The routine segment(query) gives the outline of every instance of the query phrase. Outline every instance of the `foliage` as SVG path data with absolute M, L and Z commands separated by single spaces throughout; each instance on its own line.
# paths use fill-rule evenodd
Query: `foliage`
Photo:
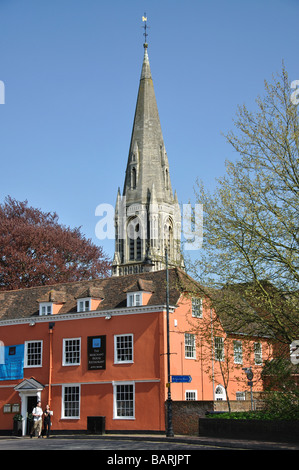
M 284 417 L 284 419 L 299 419 L 299 390 L 296 378 L 297 379 L 299 375 L 299 366 L 292 364 L 289 359 L 278 358 L 266 363 L 263 370 L 263 374 L 266 394 L 265 395 L 265 408 L 267 413 L 275 417 Z
M 289 407 L 286 409 L 278 408 L 280 409 L 275 409 L 275 408 L 262 411 L 230 412 L 221 413 L 213 414 L 208 414 L 207 417 L 213 419 L 232 419 L 239 420 L 237 419 L 248 420 L 299 420 L 299 411 L 298 406 L 291 409 Z
M 286 70 L 283 66 L 281 75 L 273 78 L 273 83 L 265 82 L 265 96 L 256 100 L 257 110 L 251 113 L 244 104 L 239 108 L 235 122 L 236 133 L 230 132 L 226 137 L 228 142 L 239 155 L 239 161 L 227 163 L 225 176 L 219 179 L 214 193 L 210 194 L 201 182 L 197 183 L 196 196 L 197 202 L 203 204 L 204 216 L 204 226 L 203 247 L 198 258 L 191 268 L 192 273 L 198 273 L 199 280 L 203 285 L 219 289 L 228 288 L 228 298 L 223 294 L 222 298 L 214 299 L 226 307 L 233 297 L 230 313 L 239 319 L 242 312 L 244 322 L 259 324 L 266 327 L 276 339 L 287 344 L 299 337 L 299 230 L 298 226 L 299 208 L 299 134 L 298 108 L 290 100 L 291 91 Z M 235 301 L 237 294 L 229 292 L 230 286 L 241 285 L 243 290 L 239 297 L 243 299 L 243 305 L 238 305 Z M 244 309 L 246 303 L 248 308 Z
M 110 266 L 109 260 L 103 252 L 102 248 L 93 244 L 82 235 L 79 228 L 72 229 L 59 224 L 57 213 L 45 213 L 40 210 L 29 206 L 27 201 L 20 202 L 8 196 L 0 207 L 0 290 L 8 290 L 41 285 L 90 279 L 108 275 Z
M 23 419 L 22 415 L 20 414 L 16 414 L 15 416 L 14 414 L 13 420 L 16 421 L 22 421 Z
M 294 391 L 280 392 L 273 392 L 268 394 L 266 402 L 266 406 L 265 415 L 270 416 L 274 419 L 290 419 L 299 420 L 299 396 L 298 391 L 292 390 Z

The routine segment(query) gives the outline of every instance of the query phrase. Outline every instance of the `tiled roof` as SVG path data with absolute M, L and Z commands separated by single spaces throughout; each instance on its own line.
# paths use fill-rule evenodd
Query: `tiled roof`
M 126 307 L 127 292 L 135 290 L 141 290 L 153 293 L 147 305 L 164 305 L 166 302 L 166 270 L 139 274 L 133 274 L 125 276 L 117 276 L 109 278 L 58 284 L 49 286 L 42 286 L 10 291 L 4 291 L 0 292 L 0 321 L 3 320 L 25 318 L 35 316 L 39 314 L 39 302 L 55 302 L 63 304 L 58 314 L 71 314 L 77 312 L 77 299 L 87 297 L 102 299 L 97 310 L 106 310 Z M 170 295 L 169 299 L 171 305 L 176 305 L 181 292 L 185 290 L 184 283 L 188 281 L 188 276 L 179 269 L 169 269 Z

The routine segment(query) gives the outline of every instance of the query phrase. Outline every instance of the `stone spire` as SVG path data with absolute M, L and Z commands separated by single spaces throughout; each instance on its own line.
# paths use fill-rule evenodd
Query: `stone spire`
M 173 202 L 173 197 L 169 175 L 169 167 L 160 122 L 149 61 L 147 44 L 144 44 L 144 54 L 141 75 L 134 120 L 123 192 L 127 199 L 127 203 L 147 203 L 152 184 L 155 183 L 157 202 Z
M 122 197 L 118 192 L 115 215 L 115 227 L 116 233 L 115 254 L 113 264 L 113 275 L 120 275 L 143 271 L 149 258 L 152 262 L 151 271 L 164 268 L 165 249 L 167 246 L 169 263 L 182 266 L 181 254 L 179 245 L 181 226 L 180 208 L 177 199 L 173 194 L 170 181 L 168 160 L 162 133 L 148 55 L 148 46 L 145 42 L 143 60 L 138 93 L 128 158 Z

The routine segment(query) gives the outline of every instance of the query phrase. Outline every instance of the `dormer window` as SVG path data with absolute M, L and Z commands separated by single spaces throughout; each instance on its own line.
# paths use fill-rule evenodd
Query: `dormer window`
M 141 279 L 137 279 L 139 280 L 133 282 L 125 291 L 127 296 L 127 307 L 131 307 L 142 306 L 148 305 L 148 303 L 154 291 L 152 281 Z
M 51 291 L 46 292 L 38 299 L 37 300 L 39 304 L 39 315 L 41 316 L 54 315 L 59 313 L 65 302 L 65 292 L 52 289 Z
M 41 302 L 39 306 L 39 315 L 42 316 L 48 315 L 52 315 L 53 311 L 53 303 L 51 302 Z
M 104 298 L 103 289 L 100 287 L 98 288 L 90 286 L 80 291 L 75 298 L 77 302 L 77 312 L 97 311 L 101 302 Z
M 91 310 L 90 305 L 91 307 L 91 300 L 90 298 L 87 298 L 83 299 L 79 299 L 77 302 L 77 311 L 80 312 L 84 312 L 89 311 Z
M 140 306 L 142 305 L 142 293 L 140 292 L 132 292 L 127 294 L 127 307 Z

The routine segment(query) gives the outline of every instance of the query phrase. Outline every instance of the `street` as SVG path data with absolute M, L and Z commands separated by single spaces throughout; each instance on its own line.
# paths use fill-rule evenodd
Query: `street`
M 187 453 L 192 450 L 220 450 L 224 447 L 200 444 L 196 442 L 192 443 L 175 442 L 171 442 L 163 440 L 154 442 L 145 438 L 141 440 L 132 439 L 125 438 L 115 439 L 92 437 L 94 438 L 82 438 L 54 437 L 56 438 L 43 439 L 17 438 L 13 439 L 9 438 L 0 440 L 0 451 L 3 450 L 92 450 L 119 451 L 144 450 L 159 451 L 163 450 L 172 451 L 182 451 L 182 453 Z
M 187 436 L 177 436 L 172 438 L 168 438 L 164 436 L 153 437 L 144 435 L 140 436 L 135 435 L 129 436 L 89 435 L 59 436 L 55 435 L 48 439 L 44 438 L 14 437 L 0 437 L 0 451 L 29 450 L 60 450 L 65 451 L 76 450 L 82 451 L 86 450 L 103 451 L 101 455 L 114 460 L 109 463 L 120 464 L 122 460 L 116 461 L 122 458 L 122 453 L 129 457 L 134 457 L 134 451 L 147 451 L 146 454 L 151 460 L 151 455 L 160 456 L 175 455 L 190 455 L 190 457 L 178 460 L 172 460 L 171 456 L 169 461 L 158 461 L 158 456 L 154 463 L 159 464 L 172 464 L 173 466 L 179 464 L 190 464 L 197 450 L 210 450 L 208 451 L 231 450 L 299 450 L 299 445 L 283 443 L 266 443 L 254 441 L 239 441 L 226 439 L 202 438 Z

